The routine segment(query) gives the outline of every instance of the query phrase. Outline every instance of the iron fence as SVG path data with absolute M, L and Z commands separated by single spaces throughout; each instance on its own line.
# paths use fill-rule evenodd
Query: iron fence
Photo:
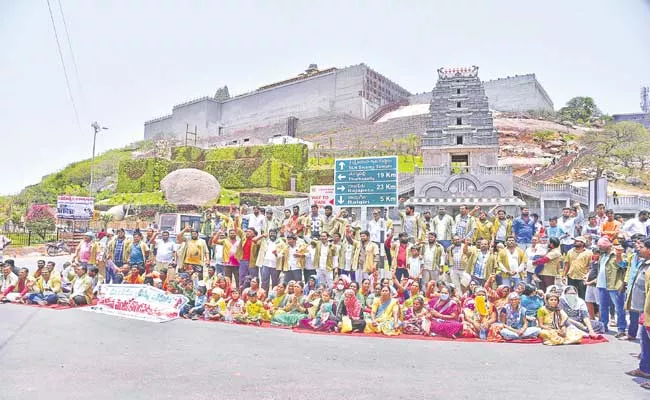
M 12 241 L 11 246 L 19 247 L 30 246 L 58 241 L 59 239 L 59 229 L 53 231 L 37 232 L 28 231 L 20 232 L 6 232 L 0 231 L 0 235 L 3 235 Z

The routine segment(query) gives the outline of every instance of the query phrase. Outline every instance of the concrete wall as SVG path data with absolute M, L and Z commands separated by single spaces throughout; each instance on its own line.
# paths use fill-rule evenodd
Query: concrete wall
M 643 125 L 647 128 L 650 128 L 650 113 L 632 113 L 630 114 L 616 114 L 612 116 L 615 123 L 616 122 L 627 121 L 639 123 Z
M 519 76 L 503 78 L 482 82 L 487 96 L 488 96 L 490 109 L 501 111 L 519 112 L 532 110 L 553 111 L 554 107 L 550 98 L 536 78 L 534 74 L 528 74 Z

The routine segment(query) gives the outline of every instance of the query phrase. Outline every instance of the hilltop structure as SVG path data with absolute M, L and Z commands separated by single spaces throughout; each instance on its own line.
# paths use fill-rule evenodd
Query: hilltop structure
M 171 114 L 145 122 L 144 127 L 144 139 L 150 139 L 162 136 L 184 138 L 187 131 L 196 132 L 201 138 L 214 138 L 213 144 L 259 144 L 267 142 L 271 137 L 284 136 L 298 137 L 343 127 L 352 127 L 375 124 L 386 114 L 410 105 L 427 104 L 431 101 L 431 92 L 414 95 L 393 81 L 363 64 L 342 68 L 331 68 L 319 70 L 316 64 L 311 64 L 307 70 L 295 77 L 261 87 L 251 92 L 232 97 L 227 86 L 217 89 L 215 96 L 197 99 L 174 106 Z M 533 74 L 491 80 L 485 84 L 490 109 L 501 111 L 553 110 L 553 103 Z
M 510 167 L 498 167 L 498 135 L 493 125 L 492 115 L 489 110 L 487 97 L 478 75 L 478 66 L 470 68 L 438 69 L 439 78 L 433 91 L 430 107 L 430 126 L 422 137 L 423 168 L 416 168 L 414 183 L 414 197 L 408 201 L 417 206 L 434 206 L 445 205 L 492 206 L 498 204 L 515 211 L 518 206 L 524 205 L 523 201 L 514 197 L 512 172 Z

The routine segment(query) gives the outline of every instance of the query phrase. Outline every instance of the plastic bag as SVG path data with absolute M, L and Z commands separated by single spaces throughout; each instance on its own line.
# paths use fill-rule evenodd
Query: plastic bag
M 351 319 L 347 316 L 343 316 L 342 319 L 340 332 L 343 333 L 347 333 L 353 331 Z

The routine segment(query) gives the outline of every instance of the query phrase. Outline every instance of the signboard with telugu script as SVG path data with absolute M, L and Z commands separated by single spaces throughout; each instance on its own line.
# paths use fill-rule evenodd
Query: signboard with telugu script
M 397 156 L 388 156 L 386 157 L 376 157 L 345 159 L 336 159 L 335 164 L 335 206 L 376 206 L 381 207 L 396 206 L 398 198 L 398 185 Z
M 114 284 L 105 284 L 100 287 L 97 297 L 98 301 L 97 305 L 86 308 L 86 310 L 99 313 L 153 322 L 165 322 L 170 321 L 179 317 L 179 313 L 188 300 L 184 295 L 171 294 L 157 288 L 148 285 Z

